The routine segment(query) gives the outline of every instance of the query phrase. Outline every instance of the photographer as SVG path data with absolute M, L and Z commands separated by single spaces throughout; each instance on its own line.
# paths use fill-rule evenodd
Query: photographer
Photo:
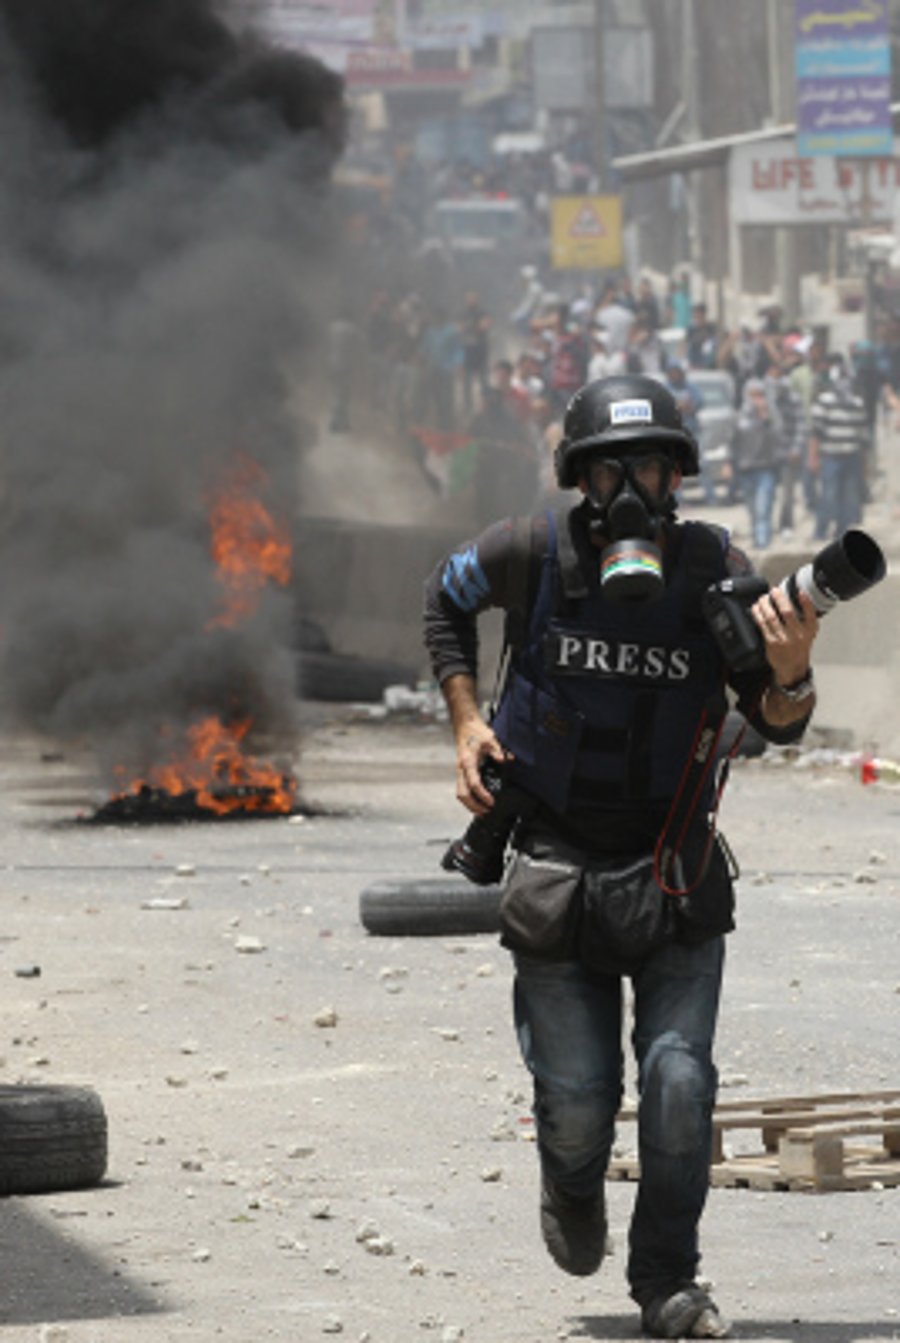
M 726 857 L 708 825 L 716 790 L 711 766 L 730 684 L 742 712 L 767 739 L 785 744 L 801 737 L 814 704 L 809 658 L 819 621 L 805 592 L 796 607 L 781 589 L 763 595 L 751 608 L 759 639 L 759 663 L 746 672 L 729 672 L 702 612 L 703 593 L 728 575 L 750 575 L 750 564 L 719 529 L 676 520 L 676 494 L 683 476 L 699 473 L 698 450 L 669 391 L 649 376 L 625 375 L 586 384 L 569 402 L 555 461 L 559 486 L 580 491 L 581 501 L 558 514 L 500 521 L 450 555 L 432 574 L 426 588 L 426 642 L 447 702 L 456 744 L 458 799 L 483 822 L 484 837 L 463 846 L 459 865 L 476 880 L 490 879 L 513 812 L 515 855 L 501 901 L 502 940 L 514 957 L 516 1029 L 524 1062 L 533 1075 L 535 1119 L 541 1170 L 540 1225 L 547 1248 L 561 1269 L 578 1276 L 597 1271 L 606 1243 L 604 1182 L 622 1090 L 622 978 L 632 979 L 639 1090 L 640 1183 L 631 1226 L 627 1276 L 646 1331 L 657 1337 L 726 1337 L 727 1326 L 695 1277 L 699 1262 L 697 1229 L 707 1193 L 716 1074 L 711 1057 L 726 934 L 733 927 L 731 878 Z M 507 610 L 508 673 L 490 725 L 479 710 L 477 616 L 491 606 Z

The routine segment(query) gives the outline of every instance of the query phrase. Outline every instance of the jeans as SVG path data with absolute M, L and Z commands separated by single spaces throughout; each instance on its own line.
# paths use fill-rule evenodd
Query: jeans
M 820 460 L 820 495 L 816 529 L 816 539 L 824 539 L 833 535 L 838 536 L 859 522 L 862 514 L 862 463 L 860 454 L 855 452 L 847 455 L 822 454 Z
M 630 1251 L 627 1270 L 632 1296 L 642 1305 L 694 1279 L 699 1261 L 698 1226 L 707 1195 L 717 1074 L 711 1058 L 724 959 L 724 939 L 719 937 L 697 946 L 669 944 L 650 957 L 632 978 L 634 997 L 633 1046 L 638 1066 L 639 1107 L 638 1134 L 641 1176 L 630 1229 Z M 622 989 L 619 977 L 590 975 L 576 961 L 554 962 L 515 955 L 515 1021 L 520 1050 L 534 1081 L 534 1112 L 539 1153 L 544 1175 L 564 1192 L 580 1198 L 595 1196 L 604 1182 L 623 1085 Z
M 750 513 L 753 544 L 757 549 L 767 549 L 772 537 L 772 519 L 777 477 L 775 469 L 770 467 L 758 467 L 743 471 L 741 475 L 741 485 L 742 493 Z
M 704 503 L 708 506 L 712 506 L 716 504 L 717 500 L 716 490 L 714 480 L 709 468 L 704 462 L 701 453 L 699 482 L 703 493 Z
M 780 482 L 781 494 L 778 526 L 781 531 L 793 530 L 795 523 L 795 497 L 796 487 L 800 478 L 801 467 L 799 461 L 793 460 L 785 460 L 780 467 Z
M 477 408 L 475 392 L 475 388 L 482 397 L 488 385 L 488 370 L 486 362 L 476 363 L 471 362 L 467 359 L 463 365 L 462 375 L 463 397 L 463 408 L 467 417 L 472 415 Z

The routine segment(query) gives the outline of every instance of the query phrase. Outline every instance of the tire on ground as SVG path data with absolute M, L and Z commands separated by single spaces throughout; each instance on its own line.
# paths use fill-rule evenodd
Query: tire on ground
M 391 936 L 413 936 L 456 935 L 472 933 L 494 933 L 499 931 L 499 908 L 501 889 L 499 885 L 477 886 L 462 878 L 449 877 L 432 879 L 380 881 L 364 889 L 360 896 L 360 917 L 365 928 L 372 934 Z
M 93 1089 L 58 1085 L 1 1085 L 0 1090 L 0 1196 L 48 1192 L 86 1187 L 99 1183 L 105 1174 L 107 1164 L 108 1132 L 107 1118 L 100 1098 Z
M 376 702 L 381 700 L 386 689 L 393 685 L 415 686 L 416 672 L 404 664 L 386 659 L 368 658 L 321 651 L 305 651 L 298 655 L 297 692 L 307 700 L 331 702 Z

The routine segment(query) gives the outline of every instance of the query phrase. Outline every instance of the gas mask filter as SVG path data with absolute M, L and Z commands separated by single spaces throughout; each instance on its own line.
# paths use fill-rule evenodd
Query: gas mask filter
M 642 454 L 618 458 L 591 457 L 587 465 L 587 494 L 594 516 L 590 529 L 605 541 L 600 557 L 600 579 L 603 596 L 619 604 L 644 603 L 661 597 L 665 587 L 661 551 L 658 543 L 663 519 L 674 511 L 670 490 L 673 464 L 664 452 L 650 451 Z

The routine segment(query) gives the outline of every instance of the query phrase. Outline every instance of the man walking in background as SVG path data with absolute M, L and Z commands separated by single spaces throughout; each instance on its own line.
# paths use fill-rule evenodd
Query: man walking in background
M 752 542 L 755 550 L 766 550 L 771 540 L 779 445 L 781 439 L 780 419 L 768 396 L 763 379 L 751 378 L 746 383 L 733 446 L 735 465 L 742 495 L 748 507 Z
M 489 352 L 491 318 L 482 305 L 476 292 L 468 292 L 465 297 L 463 309 L 460 320 L 460 331 L 463 355 L 462 365 L 463 397 L 463 407 L 466 415 L 471 415 L 476 407 L 478 396 L 483 396 L 488 386 Z
M 843 355 L 836 352 L 827 357 L 827 383 L 813 401 L 811 413 L 810 466 L 819 478 L 819 503 L 815 534 L 816 541 L 839 535 L 860 521 L 862 513 L 864 456 L 869 440 L 868 417 L 864 400 L 854 392 Z
M 801 396 L 791 385 L 781 365 L 773 361 L 769 365 L 763 380 L 770 406 L 777 423 L 776 465 L 780 495 L 778 506 L 777 529 L 784 537 L 792 536 L 795 523 L 795 494 L 807 447 L 807 425 Z

